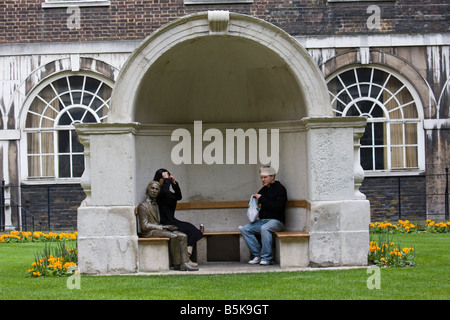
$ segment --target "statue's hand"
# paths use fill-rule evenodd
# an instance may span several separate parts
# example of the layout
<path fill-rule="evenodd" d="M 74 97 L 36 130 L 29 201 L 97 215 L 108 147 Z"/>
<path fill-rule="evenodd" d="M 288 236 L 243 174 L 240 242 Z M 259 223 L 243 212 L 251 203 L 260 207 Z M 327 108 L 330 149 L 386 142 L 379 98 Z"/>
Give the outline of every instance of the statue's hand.
<path fill-rule="evenodd" d="M 162 229 L 165 230 L 174 231 L 178 229 L 177 227 L 171 224 L 167 225 L 162 226 Z"/>

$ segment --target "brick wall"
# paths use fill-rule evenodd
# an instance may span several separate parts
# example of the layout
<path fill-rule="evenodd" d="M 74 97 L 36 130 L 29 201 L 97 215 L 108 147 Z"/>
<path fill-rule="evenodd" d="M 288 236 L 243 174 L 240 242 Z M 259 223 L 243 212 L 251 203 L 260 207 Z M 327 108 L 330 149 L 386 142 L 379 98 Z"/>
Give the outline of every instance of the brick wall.
<path fill-rule="evenodd" d="M 111 0 L 111 5 L 107 7 L 80 7 L 80 29 L 69 29 L 67 21 L 71 15 L 66 8 L 43 9 L 41 5 L 45 0 L 24 0 L 8 1 L 2 0 L 0 4 L 0 43 L 33 42 L 97 41 L 108 40 L 143 39 L 159 27 L 175 19 L 192 13 L 210 10 L 224 10 L 251 15 L 272 23 L 280 27 L 292 35 L 330 35 L 364 33 L 415 33 L 444 32 L 450 30 L 450 5 L 447 0 L 399 0 L 392 2 L 355 2 L 329 3 L 325 0 L 254 0 L 253 4 L 219 5 L 184 5 L 182 0 L 141 0 L 127 1 Z M 381 24 L 379 29 L 368 29 L 366 23 L 371 13 L 367 13 L 368 5 L 376 4 L 380 9 Z"/>
<path fill-rule="evenodd" d="M 79 184 L 71 184 L 69 185 L 32 185 L 34 186 L 24 185 L 21 186 L 22 201 L 22 208 L 31 213 L 35 218 L 35 226 L 36 230 L 42 230 L 43 228 L 38 226 L 38 222 L 42 222 L 47 229 L 48 215 L 50 211 L 50 230 L 76 230 L 77 226 L 77 210 L 85 196 L 85 193 Z M 23 221 L 23 227 L 26 224 L 28 230 L 32 229 L 32 220 L 31 215 L 22 213 L 22 219 L 27 217 L 25 222 Z M 50 209 L 48 210 L 48 203 L 50 203 Z"/>
<path fill-rule="evenodd" d="M 402 176 L 400 177 L 366 177 L 363 182 L 360 191 L 365 194 L 370 202 L 371 210 L 371 221 L 406 219 L 411 221 L 418 220 L 422 221 L 426 219 L 426 180 L 425 176 Z"/>

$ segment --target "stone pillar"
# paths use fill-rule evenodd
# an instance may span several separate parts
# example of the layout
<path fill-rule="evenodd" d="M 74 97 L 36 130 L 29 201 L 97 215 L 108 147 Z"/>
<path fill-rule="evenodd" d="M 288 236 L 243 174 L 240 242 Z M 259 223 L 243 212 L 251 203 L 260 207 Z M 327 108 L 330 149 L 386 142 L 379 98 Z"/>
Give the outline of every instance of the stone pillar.
<path fill-rule="evenodd" d="M 85 171 L 81 179 L 81 184 L 86 194 L 86 198 L 78 209 L 78 264 L 82 273 L 97 274 L 107 274 L 136 272 L 138 268 L 138 251 L 136 225 L 134 209 L 135 185 L 135 157 L 134 126 L 130 124 L 83 124 L 77 126 L 78 135 L 85 148 Z"/>
<path fill-rule="evenodd" d="M 424 128 L 426 131 L 426 174 L 427 172 L 426 181 L 426 218 L 433 220 L 445 220 L 445 188 L 446 184 L 445 173 L 445 166 L 450 163 L 450 119 L 428 119 L 424 121 Z"/>
<path fill-rule="evenodd" d="M 310 264 L 314 266 L 366 265 L 369 246 L 370 205 L 363 194 L 358 190 L 363 178 L 363 172 L 359 163 L 359 139 L 363 133 L 366 121 L 362 118 L 309 118 L 305 119 L 307 135 L 308 196 L 311 205 L 310 216 Z"/>

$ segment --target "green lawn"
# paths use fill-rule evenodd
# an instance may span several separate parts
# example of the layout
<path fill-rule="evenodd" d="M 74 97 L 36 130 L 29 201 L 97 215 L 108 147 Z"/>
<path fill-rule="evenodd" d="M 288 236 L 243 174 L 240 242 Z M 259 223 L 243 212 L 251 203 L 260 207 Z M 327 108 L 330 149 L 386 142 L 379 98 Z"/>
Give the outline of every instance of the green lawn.
<path fill-rule="evenodd" d="M 394 235 L 394 241 L 399 242 L 404 247 L 414 246 L 416 254 L 416 266 L 408 268 L 381 268 L 381 288 L 369 290 L 367 286 L 368 273 L 366 268 L 347 270 L 328 270 L 254 274 L 216 275 L 121 276 L 98 276 L 80 275 L 81 288 L 69 290 L 66 285 L 67 277 L 51 278 L 27 278 L 26 273 L 34 259 L 35 252 L 42 251 L 44 243 L 22 243 L 0 244 L 0 300 L 35 299 L 105 299 L 212 300 L 220 299 L 227 300 L 264 300 L 315 299 L 361 299 L 365 300 L 376 299 L 413 299 L 426 300 L 431 299 L 446 300 L 450 299 L 450 234 L 439 234 L 419 233 L 421 234 Z"/>

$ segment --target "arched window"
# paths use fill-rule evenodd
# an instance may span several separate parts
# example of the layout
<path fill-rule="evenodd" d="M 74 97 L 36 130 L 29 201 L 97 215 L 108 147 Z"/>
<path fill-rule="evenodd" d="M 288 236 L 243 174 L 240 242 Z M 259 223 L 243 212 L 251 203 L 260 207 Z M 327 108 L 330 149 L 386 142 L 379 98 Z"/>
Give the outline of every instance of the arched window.
<path fill-rule="evenodd" d="M 335 116 L 365 116 L 368 121 L 365 132 L 360 141 L 361 145 L 360 152 L 361 164 L 364 170 L 373 172 L 403 169 L 417 170 L 421 166 L 420 153 L 422 146 L 419 131 L 421 122 L 418 110 L 417 100 L 413 96 L 405 83 L 392 73 L 373 67 L 355 67 L 331 77 L 328 82 L 328 87 Z"/>
<path fill-rule="evenodd" d="M 73 124 L 78 123 L 100 123 L 108 116 L 109 104 L 112 90 L 111 86 L 103 81 L 87 75 L 68 75 L 49 82 L 33 99 L 29 107 L 26 118 L 25 129 L 27 141 L 27 165 L 29 178 L 73 178 L 80 177 L 84 170 L 84 163 L 83 146 L 78 140 Z"/>

